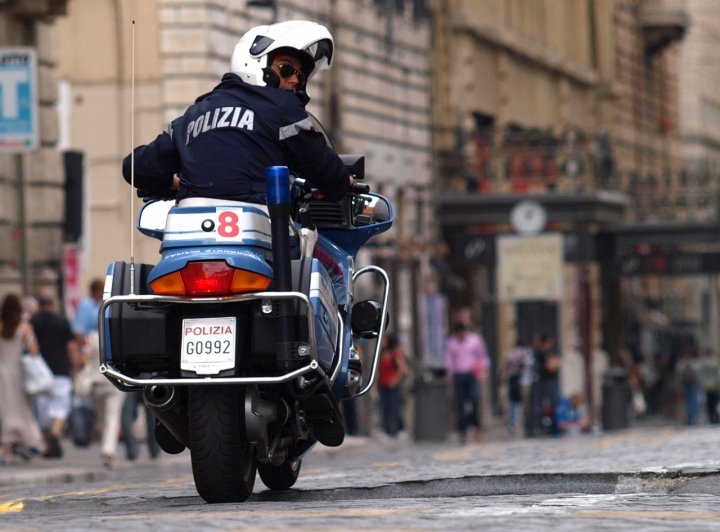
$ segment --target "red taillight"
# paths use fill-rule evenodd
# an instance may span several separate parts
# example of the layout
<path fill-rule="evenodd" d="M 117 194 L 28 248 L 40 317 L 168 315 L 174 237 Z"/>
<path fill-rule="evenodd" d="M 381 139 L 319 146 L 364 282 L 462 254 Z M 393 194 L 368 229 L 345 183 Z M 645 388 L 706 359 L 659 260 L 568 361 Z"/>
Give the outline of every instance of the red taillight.
<path fill-rule="evenodd" d="M 231 267 L 224 261 L 209 261 L 207 262 L 190 262 L 181 270 L 168 274 L 153 281 L 150 285 L 152 293 L 160 295 L 217 296 L 266 290 L 271 282 L 271 278 L 245 270 Z"/>
<path fill-rule="evenodd" d="M 190 262 L 180 272 L 187 295 L 194 296 L 223 295 L 229 294 L 234 271 L 225 261 L 213 261 L 211 262 Z"/>

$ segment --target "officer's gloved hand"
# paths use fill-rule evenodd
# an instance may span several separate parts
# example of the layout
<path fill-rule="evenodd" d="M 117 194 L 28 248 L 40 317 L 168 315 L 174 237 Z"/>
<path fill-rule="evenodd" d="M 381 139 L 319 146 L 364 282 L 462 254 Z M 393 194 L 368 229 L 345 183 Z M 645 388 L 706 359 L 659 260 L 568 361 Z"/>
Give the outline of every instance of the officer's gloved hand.
<path fill-rule="evenodd" d="M 164 187 L 156 189 L 147 189 L 137 188 L 137 196 L 141 198 L 146 202 L 151 200 L 162 201 L 172 200 L 176 199 L 180 184 L 179 176 L 175 175 L 171 184 L 170 187 Z"/>
<path fill-rule="evenodd" d="M 159 201 L 163 200 L 172 200 L 176 199 L 178 191 L 169 189 L 155 190 L 143 189 L 137 188 L 137 196 L 143 199 L 144 203 L 153 200 Z"/>

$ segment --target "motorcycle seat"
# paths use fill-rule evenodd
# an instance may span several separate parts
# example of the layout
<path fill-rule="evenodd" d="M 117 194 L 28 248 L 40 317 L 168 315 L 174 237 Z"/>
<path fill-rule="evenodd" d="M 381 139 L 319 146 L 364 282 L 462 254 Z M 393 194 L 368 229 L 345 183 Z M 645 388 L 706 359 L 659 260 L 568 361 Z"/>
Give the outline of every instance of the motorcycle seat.
<path fill-rule="evenodd" d="M 250 207 L 259 209 L 268 214 L 267 206 L 264 204 L 253 203 L 223 199 L 209 198 L 192 197 L 179 200 L 176 207 Z"/>

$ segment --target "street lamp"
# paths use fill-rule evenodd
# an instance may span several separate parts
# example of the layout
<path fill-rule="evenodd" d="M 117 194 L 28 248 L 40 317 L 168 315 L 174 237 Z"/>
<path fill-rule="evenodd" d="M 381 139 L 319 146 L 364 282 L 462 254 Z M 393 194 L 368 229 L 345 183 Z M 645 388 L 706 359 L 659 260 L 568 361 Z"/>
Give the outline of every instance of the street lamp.
<path fill-rule="evenodd" d="M 276 0 L 247 0 L 246 7 L 254 7 L 258 8 L 271 9 L 273 14 L 272 23 L 277 22 L 277 4 Z"/>

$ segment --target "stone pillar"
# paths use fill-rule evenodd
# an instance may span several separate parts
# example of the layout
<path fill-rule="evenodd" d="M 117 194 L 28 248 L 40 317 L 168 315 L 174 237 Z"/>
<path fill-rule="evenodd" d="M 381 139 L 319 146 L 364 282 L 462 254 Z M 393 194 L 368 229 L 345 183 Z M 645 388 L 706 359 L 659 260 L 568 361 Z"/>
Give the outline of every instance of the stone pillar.
<path fill-rule="evenodd" d="M 20 155 L 0 154 L 0 240 L 4 243 L 0 248 L 0 296 L 10 292 L 32 294 L 41 288 L 57 294 L 62 255 L 64 212 L 64 173 L 61 154 L 55 149 L 58 138 L 58 117 L 54 107 L 57 99 L 56 65 L 58 44 L 54 25 L 51 16 L 64 12 L 64 2 L 44 2 L 49 11 L 38 12 L 28 9 L 29 3 L 13 3 L 0 14 L 0 46 L 34 46 L 38 53 L 38 84 L 40 147 L 33 152 Z"/>
<path fill-rule="evenodd" d="M 57 99 L 57 78 L 56 73 L 58 44 L 56 28 L 53 23 L 37 22 L 35 28 L 39 67 L 38 72 L 40 119 L 40 149 L 24 156 L 23 173 L 25 192 L 25 207 L 27 230 L 27 259 L 29 270 L 26 285 L 30 293 L 47 288 L 55 292 L 61 268 L 65 201 L 65 179 L 62 155 L 56 148 L 59 133 L 58 116 L 55 106 Z"/>

